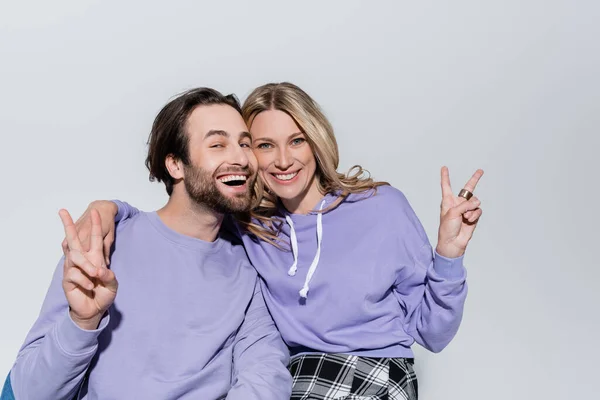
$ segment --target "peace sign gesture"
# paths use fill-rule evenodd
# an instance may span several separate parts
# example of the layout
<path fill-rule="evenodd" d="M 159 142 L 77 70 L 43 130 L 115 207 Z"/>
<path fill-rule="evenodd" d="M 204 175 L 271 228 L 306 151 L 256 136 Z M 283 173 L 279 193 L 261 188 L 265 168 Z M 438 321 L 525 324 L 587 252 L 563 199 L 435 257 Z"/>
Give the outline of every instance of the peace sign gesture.
<path fill-rule="evenodd" d="M 84 251 L 78 237 L 76 229 L 70 214 L 64 209 L 59 212 L 65 231 L 67 244 L 63 248 L 65 255 L 62 286 L 69 304 L 71 318 L 83 329 L 91 330 L 96 329 L 103 315 L 113 302 L 116 295 L 118 284 L 113 272 L 106 267 L 103 249 L 103 241 L 100 215 L 94 208 L 91 212 L 92 227 L 90 247 L 89 251 Z"/>
<path fill-rule="evenodd" d="M 482 214 L 480 207 L 480 201 L 474 196 L 468 200 L 463 197 L 455 195 L 452 190 L 450 183 L 449 172 L 447 167 L 443 167 L 441 171 L 441 181 L 442 197 L 440 219 L 440 224 L 438 234 L 438 242 L 436 250 L 438 254 L 449 258 L 453 258 L 462 256 Z M 482 169 L 478 169 L 463 188 L 467 191 L 473 193 L 483 173 Z"/>

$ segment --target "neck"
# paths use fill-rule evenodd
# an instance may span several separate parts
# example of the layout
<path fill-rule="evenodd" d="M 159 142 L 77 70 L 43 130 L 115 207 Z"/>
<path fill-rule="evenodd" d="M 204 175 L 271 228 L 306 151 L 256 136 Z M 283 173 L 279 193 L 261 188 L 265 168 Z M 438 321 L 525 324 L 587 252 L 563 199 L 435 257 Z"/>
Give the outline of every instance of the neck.
<path fill-rule="evenodd" d="M 281 199 L 281 202 L 288 211 L 293 214 L 307 214 L 314 210 L 325 195 L 319 191 L 316 181 L 316 177 L 313 177 L 313 180 L 307 189 L 297 197 L 292 199 Z"/>
<path fill-rule="evenodd" d="M 181 234 L 199 239 L 208 242 L 212 242 L 216 240 L 224 215 L 216 212 L 208 208 L 202 204 L 196 203 L 187 196 L 179 195 L 173 193 L 170 198 L 167 204 L 157 212 L 163 223 L 173 230 Z"/>

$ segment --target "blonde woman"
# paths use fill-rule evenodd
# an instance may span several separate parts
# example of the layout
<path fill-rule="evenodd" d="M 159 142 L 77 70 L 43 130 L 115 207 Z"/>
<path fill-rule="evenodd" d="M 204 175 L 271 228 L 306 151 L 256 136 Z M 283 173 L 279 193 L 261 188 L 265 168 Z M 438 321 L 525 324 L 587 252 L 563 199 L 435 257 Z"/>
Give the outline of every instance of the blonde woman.
<path fill-rule="evenodd" d="M 481 215 L 480 201 L 472 194 L 483 172 L 478 169 L 458 196 L 452 193 L 447 167 L 441 170 L 442 199 L 437 247 L 433 250 L 421 224 L 403 193 L 383 182 L 377 182 L 365 176 L 361 167 L 355 167 L 348 175 L 337 172 L 339 156 L 333 129 L 315 101 L 301 89 L 290 83 L 266 84 L 254 90 L 243 105 L 243 115 L 253 137 L 253 148 L 264 187 L 260 204 L 247 216 L 238 216 L 239 228 L 248 256 L 262 278 L 265 302 L 292 355 L 290 370 L 294 378 L 292 399 L 417 399 L 417 379 L 414 372 L 412 346 L 414 341 L 433 352 L 440 352 L 453 339 L 460 325 L 467 289 L 463 256 Z M 119 208 L 118 219 L 127 218 L 139 211 L 125 203 L 117 202 Z M 112 219 L 114 215 L 103 215 L 103 219 Z"/>

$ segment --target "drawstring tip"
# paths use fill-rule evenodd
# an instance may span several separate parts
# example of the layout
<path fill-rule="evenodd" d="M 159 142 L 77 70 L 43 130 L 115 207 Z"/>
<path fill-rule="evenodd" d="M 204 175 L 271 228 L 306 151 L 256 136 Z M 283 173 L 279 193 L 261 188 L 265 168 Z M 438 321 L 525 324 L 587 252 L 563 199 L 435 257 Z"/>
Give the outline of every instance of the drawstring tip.
<path fill-rule="evenodd" d="M 297 269 L 294 267 L 293 267 L 288 270 L 288 275 L 291 276 L 295 276 Z"/>
<path fill-rule="evenodd" d="M 300 296 L 305 299 L 307 298 L 307 296 L 309 289 L 308 287 L 306 287 L 302 288 L 299 292 Z"/>

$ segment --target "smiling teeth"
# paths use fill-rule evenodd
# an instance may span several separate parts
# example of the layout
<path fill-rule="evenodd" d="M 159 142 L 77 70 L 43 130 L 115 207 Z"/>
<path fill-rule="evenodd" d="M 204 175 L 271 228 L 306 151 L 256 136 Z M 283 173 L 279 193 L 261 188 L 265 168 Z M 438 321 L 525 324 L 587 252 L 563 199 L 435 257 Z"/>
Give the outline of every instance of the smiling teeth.
<path fill-rule="evenodd" d="M 295 173 L 285 174 L 274 174 L 275 177 L 280 180 L 290 180 L 294 178 L 298 173 L 299 172 L 293 172 Z"/>
<path fill-rule="evenodd" d="M 247 179 L 247 177 L 243 175 L 229 175 L 218 179 L 219 181 L 224 183 L 227 182 L 239 180 L 244 181 L 248 180 Z"/>

